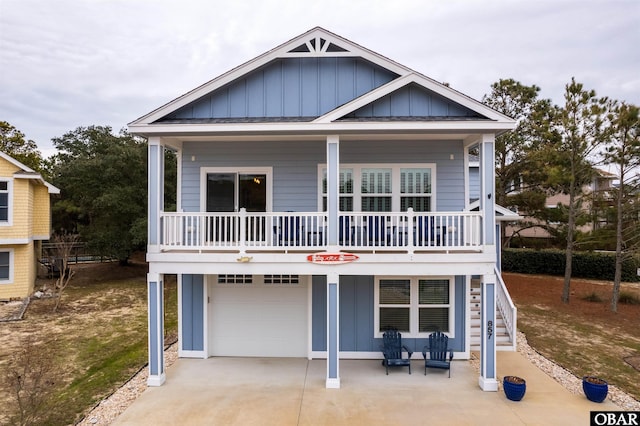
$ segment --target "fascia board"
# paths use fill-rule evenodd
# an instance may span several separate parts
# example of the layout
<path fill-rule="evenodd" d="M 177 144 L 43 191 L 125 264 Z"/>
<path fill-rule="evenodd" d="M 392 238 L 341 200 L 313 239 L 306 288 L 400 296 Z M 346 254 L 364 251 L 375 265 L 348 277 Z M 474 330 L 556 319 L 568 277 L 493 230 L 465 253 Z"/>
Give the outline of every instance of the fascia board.
<path fill-rule="evenodd" d="M 514 128 L 511 122 L 483 121 L 427 121 L 405 122 L 363 122 L 297 123 L 266 123 L 176 124 L 130 125 L 130 133 L 147 136 L 170 136 L 221 135 L 227 134 L 248 135 L 257 133 L 274 134 L 300 134 L 321 133 L 378 132 L 390 133 L 415 132 L 423 131 L 428 132 L 439 131 L 473 133 L 499 133 Z"/>
<path fill-rule="evenodd" d="M 30 173 L 16 173 L 12 176 L 17 179 L 29 179 L 34 180 L 48 188 L 47 189 L 49 194 L 60 194 L 60 189 L 47 182 L 43 179 L 41 175 L 34 172 Z"/>
<path fill-rule="evenodd" d="M 0 157 L 1 157 L 13 165 L 25 172 L 30 173 L 36 173 L 35 171 L 20 162 L 14 158 L 5 153 L 0 151 Z"/>
<path fill-rule="evenodd" d="M 411 83 L 415 83 L 454 102 L 470 109 L 492 120 L 499 122 L 507 122 L 512 123 L 511 129 L 515 128 L 516 121 L 462 94 L 443 85 L 416 73 L 412 73 L 398 78 L 382 86 L 367 93 L 356 99 L 333 110 L 322 116 L 317 118 L 314 122 L 330 122 L 338 119 L 387 95 Z"/>

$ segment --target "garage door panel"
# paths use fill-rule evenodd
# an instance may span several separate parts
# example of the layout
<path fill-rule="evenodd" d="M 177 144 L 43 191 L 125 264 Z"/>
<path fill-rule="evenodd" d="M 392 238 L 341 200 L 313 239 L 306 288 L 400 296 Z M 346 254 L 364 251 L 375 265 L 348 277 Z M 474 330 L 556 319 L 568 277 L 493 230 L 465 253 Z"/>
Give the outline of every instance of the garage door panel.
<path fill-rule="evenodd" d="M 233 286 L 211 284 L 209 291 L 210 296 L 209 315 L 209 338 L 210 356 L 256 356 L 279 357 L 307 357 L 307 287 L 303 284 L 287 287 L 268 285 L 244 285 L 240 288 Z"/>

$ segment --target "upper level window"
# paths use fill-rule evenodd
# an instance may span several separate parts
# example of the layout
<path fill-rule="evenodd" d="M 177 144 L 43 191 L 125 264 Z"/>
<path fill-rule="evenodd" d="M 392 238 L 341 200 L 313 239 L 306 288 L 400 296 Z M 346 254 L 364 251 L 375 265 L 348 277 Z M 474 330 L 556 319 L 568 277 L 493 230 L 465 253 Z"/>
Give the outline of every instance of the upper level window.
<path fill-rule="evenodd" d="M 10 221 L 10 199 L 11 185 L 10 181 L 4 180 L 0 180 L 0 224 L 8 224 Z"/>
<path fill-rule="evenodd" d="M 397 165 L 365 164 L 360 165 L 350 164 L 345 164 L 340 168 L 339 187 L 340 195 L 339 210 L 345 212 L 353 211 L 370 212 L 405 212 L 410 208 L 417 212 L 435 211 L 435 164 L 401 164 Z M 326 212 L 327 204 L 327 190 L 326 167 L 320 165 L 322 208 Z"/>
<path fill-rule="evenodd" d="M 392 211 L 392 168 L 363 168 L 361 171 L 361 211 L 366 212 L 388 212 Z"/>

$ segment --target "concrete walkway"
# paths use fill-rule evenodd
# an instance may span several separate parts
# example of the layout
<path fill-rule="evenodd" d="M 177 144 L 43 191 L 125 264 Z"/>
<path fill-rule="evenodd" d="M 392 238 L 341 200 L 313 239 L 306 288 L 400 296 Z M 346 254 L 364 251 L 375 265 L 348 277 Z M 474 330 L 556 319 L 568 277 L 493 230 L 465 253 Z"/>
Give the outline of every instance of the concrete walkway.
<path fill-rule="evenodd" d="M 482 392 L 478 385 L 478 374 L 468 361 L 454 361 L 450 380 L 445 371 L 430 370 L 425 377 L 422 361 L 413 361 L 411 376 L 406 369 L 391 369 L 387 377 L 379 360 L 344 360 L 340 362 L 341 389 L 325 389 L 326 362 L 322 360 L 257 358 L 241 358 L 179 359 L 167 371 L 167 382 L 161 387 L 149 388 L 115 421 L 115 425 L 355 425 L 548 425 L 588 425 L 590 410 L 620 410 L 608 400 L 601 404 L 589 402 L 583 395 L 572 394 L 516 352 L 498 352 L 498 375 L 517 375 L 527 379 L 527 393 L 521 402 L 508 401 L 502 392 Z"/>

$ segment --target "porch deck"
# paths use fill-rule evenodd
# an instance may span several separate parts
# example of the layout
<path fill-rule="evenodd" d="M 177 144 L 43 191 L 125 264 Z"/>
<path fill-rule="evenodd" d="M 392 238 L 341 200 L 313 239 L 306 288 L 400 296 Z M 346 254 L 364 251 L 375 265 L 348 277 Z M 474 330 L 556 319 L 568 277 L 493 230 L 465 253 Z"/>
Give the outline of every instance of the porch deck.
<path fill-rule="evenodd" d="M 234 358 L 180 359 L 167 370 L 168 380 L 163 386 L 149 388 L 112 424 L 116 425 L 233 424 L 252 425 L 417 425 L 423 424 L 460 425 L 514 425 L 537 424 L 570 426 L 588 424 L 590 410 L 613 410 L 620 409 L 608 400 L 601 404 L 589 402 L 584 396 L 572 394 L 517 352 L 499 352 L 497 362 L 499 377 L 512 373 L 527 379 L 527 393 L 521 402 L 508 401 L 502 392 L 482 392 L 478 385 L 478 373 L 469 361 L 453 361 L 451 378 L 440 372 L 428 372 L 424 375 L 421 361 L 413 361 L 413 374 L 409 375 L 405 369 L 393 370 L 386 376 L 379 360 L 342 360 L 340 364 L 342 388 L 338 390 L 325 388 L 326 364 L 324 360 L 309 360 L 298 358 Z"/>

